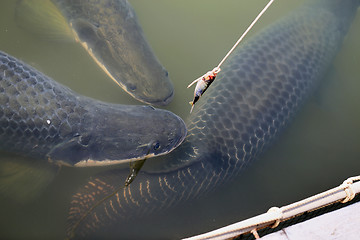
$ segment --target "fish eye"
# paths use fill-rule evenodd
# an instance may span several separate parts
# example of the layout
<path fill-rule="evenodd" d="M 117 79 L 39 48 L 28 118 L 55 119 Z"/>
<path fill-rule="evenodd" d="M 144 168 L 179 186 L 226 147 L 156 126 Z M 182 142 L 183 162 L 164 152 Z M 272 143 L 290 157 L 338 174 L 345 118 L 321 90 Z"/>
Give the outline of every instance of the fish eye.
<path fill-rule="evenodd" d="M 91 138 L 91 135 L 86 135 L 88 136 L 80 136 L 79 143 L 84 146 L 88 146 Z"/>
<path fill-rule="evenodd" d="M 160 147 L 160 143 L 158 142 L 156 142 L 153 147 L 153 148 L 155 151 L 159 149 Z"/>
<path fill-rule="evenodd" d="M 133 91 L 135 91 L 137 89 L 136 85 L 132 84 L 128 84 L 128 90 Z"/>

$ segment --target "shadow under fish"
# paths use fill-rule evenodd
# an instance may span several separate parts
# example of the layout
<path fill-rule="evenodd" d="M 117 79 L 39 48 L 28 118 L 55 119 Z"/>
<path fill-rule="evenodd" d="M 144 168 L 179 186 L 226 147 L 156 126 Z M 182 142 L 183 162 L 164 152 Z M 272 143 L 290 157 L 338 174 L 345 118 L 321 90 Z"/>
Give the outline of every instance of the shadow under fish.
<path fill-rule="evenodd" d="M 24 0 L 18 2 L 16 13 L 16 19 L 20 26 L 35 32 L 39 35 L 45 35 L 50 37 L 48 38 L 74 39 L 81 44 L 95 61 L 107 75 L 128 93 L 136 99 L 142 102 L 154 105 L 166 105 L 172 100 L 174 93 L 173 86 L 168 77 L 168 73 L 160 63 L 151 49 L 139 24 L 134 10 L 126 0 L 83 1 L 79 0 L 46 0 L 42 1 L 32 0 Z"/>

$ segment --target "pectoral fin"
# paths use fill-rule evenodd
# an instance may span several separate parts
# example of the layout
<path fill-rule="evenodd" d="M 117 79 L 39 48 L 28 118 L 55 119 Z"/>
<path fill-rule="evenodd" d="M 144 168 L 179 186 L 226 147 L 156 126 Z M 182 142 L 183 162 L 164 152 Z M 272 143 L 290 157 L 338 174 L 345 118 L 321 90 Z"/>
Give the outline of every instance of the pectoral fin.
<path fill-rule="evenodd" d="M 127 178 L 125 182 L 125 186 L 127 186 L 133 182 L 146 160 L 145 158 L 144 160 L 140 160 L 132 162 L 130 162 L 130 173 Z"/>

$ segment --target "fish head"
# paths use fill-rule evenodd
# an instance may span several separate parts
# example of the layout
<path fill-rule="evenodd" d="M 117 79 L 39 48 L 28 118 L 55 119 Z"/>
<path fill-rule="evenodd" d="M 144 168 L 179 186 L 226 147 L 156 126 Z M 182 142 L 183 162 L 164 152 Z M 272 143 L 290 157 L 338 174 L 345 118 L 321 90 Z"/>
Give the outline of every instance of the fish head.
<path fill-rule="evenodd" d="M 104 106 L 93 108 L 93 117 L 86 120 L 82 123 L 82 129 L 76 133 L 70 138 L 62 143 L 57 145 L 48 155 L 49 160 L 67 165 L 79 167 L 111 165 L 145 159 L 169 153 L 182 143 L 185 137 L 187 132 L 185 124 L 181 118 L 174 114 L 168 111 L 154 108 L 150 106 L 138 106 L 112 105 L 104 104 Z"/>
<path fill-rule="evenodd" d="M 117 13 L 110 17 L 105 17 L 98 19 L 94 22 L 89 19 L 78 18 L 71 20 L 70 24 L 75 34 L 75 37 L 89 53 L 95 61 L 105 72 L 114 81 L 128 93 L 136 99 L 142 102 L 158 106 L 166 105 L 172 100 L 174 93 L 173 86 L 169 78 L 168 73 L 156 57 L 146 39 L 133 10 L 126 1 L 119 3 L 127 5 L 119 8 Z"/>

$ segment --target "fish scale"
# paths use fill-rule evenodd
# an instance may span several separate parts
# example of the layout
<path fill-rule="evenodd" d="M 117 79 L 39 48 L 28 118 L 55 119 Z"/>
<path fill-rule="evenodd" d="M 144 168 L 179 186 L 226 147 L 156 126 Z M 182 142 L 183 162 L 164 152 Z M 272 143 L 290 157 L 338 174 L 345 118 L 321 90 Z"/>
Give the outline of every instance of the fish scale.
<path fill-rule="evenodd" d="M 0 130 L 1 148 L 10 151 L 17 151 L 22 146 L 21 152 L 35 158 L 43 158 L 46 153 L 50 151 L 51 146 L 63 141 L 68 131 L 79 131 L 80 126 L 77 124 L 70 126 L 69 119 L 72 113 L 76 111 L 74 107 L 66 103 L 67 101 L 73 104 L 77 102 L 74 96 L 61 94 L 57 89 L 58 85 L 56 82 L 47 82 L 42 76 L 42 74 L 33 69 L 18 64 L 16 59 L 9 56 L 4 53 L 0 53 L 0 85 L 2 90 L 0 96 L 1 101 L 0 106 Z M 51 118 L 51 124 L 46 123 Z M 69 109 L 70 116 L 66 113 Z"/>
<path fill-rule="evenodd" d="M 99 184 L 92 185 L 88 183 L 81 187 L 73 197 L 73 201 L 70 206 L 68 236 L 112 236 L 109 229 L 114 230 L 114 225 L 121 225 L 124 220 L 133 219 L 174 206 L 180 203 L 203 195 L 230 181 L 270 146 L 290 122 L 309 96 L 313 93 L 328 70 L 355 15 L 359 2 L 354 0 L 321 0 L 316 2 L 312 1 L 267 28 L 246 42 L 235 51 L 224 64 L 217 78 L 198 103 L 194 111 L 187 120 L 188 128 L 188 136 L 176 150 L 163 157 L 166 167 L 159 172 L 140 172 L 137 178 L 128 188 L 120 190 L 115 196 L 104 202 L 88 213 L 88 202 L 95 204 L 116 186 L 118 186 L 123 174 L 120 170 L 106 172 L 91 179 L 100 179 L 105 191 L 94 191 Z M 85 195 L 92 192 L 92 198 L 88 199 Z"/>

